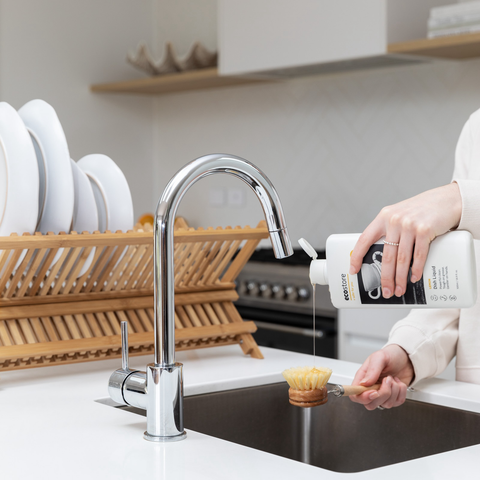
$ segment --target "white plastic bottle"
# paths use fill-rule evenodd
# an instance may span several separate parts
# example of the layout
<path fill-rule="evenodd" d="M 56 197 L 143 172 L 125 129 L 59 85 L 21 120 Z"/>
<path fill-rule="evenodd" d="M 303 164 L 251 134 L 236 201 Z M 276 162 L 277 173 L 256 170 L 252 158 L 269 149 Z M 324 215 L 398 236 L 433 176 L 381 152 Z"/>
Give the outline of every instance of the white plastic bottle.
<path fill-rule="evenodd" d="M 431 243 L 422 278 L 415 283 L 409 281 L 411 270 L 410 270 L 405 294 L 400 297 L 393 296 L 389 299 L 383 298 L 381 286 L 381 270 L 384 244 L 382 240 L 372 245 L 364 259 L 361 269 L 357 275 L 349 275 L 350 256 L 360 234 L 350 234 L 332 235 L 326 240 L 326 260 L 318 260 L 315 250 L 303 239 L 298 240 L 300 244 L 313 259 L 310 266 L 310 279 L 313 284 L 329 285 L 333 305 L 338 308 L 372 308 L 376 307 L 407 308 L 466 308 L 475 305 L 477 294 L 477 279 L 473 236 L 468 231 L 453 231 L 438 237 Z"/>

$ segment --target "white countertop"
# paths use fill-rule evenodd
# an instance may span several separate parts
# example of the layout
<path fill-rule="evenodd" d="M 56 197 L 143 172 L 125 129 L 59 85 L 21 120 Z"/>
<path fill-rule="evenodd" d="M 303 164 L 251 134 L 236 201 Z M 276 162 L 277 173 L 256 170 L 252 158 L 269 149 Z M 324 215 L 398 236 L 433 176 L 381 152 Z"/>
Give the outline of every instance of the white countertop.
<path fill-rule="evenodd" d="M 94 401 L 107 397 L 107 382 L 111 373 L 121 365 L 119 359 L 81 364 L 42 368 L 0 373 L 0 478 L 5 480 L 48 479 L 158 479 L 266 479 L 291 480 L 292 476 L 304 479 L 326 479 L 352 476 L 373 479 L 396 479 L 405 478 L 440 479 L 467 474 L 476 478 L 479 465 L 480 445 L 354 474 L 343 474 L 321 469 L 187 430 L 187 440 L 166 444 L 156 444 L 142 439 L 147 419 Z M 280 371 L 293 366 L 312 364 L 312 357 L 263 347 L 264 361 L 245 357 L 238 345 L 177 353 L 177 361 L 184 363 L 185 396 L 283 381 Z M 480 412 L 480 386 L 442 380 L 431 380 L 419 384 L 409 398 L 472 411 Z M 321 357 L 316 364 L 333 368 L 332 383 L 350 383 L 359 365 Z M 132 357 L 130 367 L 143 370 L 152 357 Z"/>

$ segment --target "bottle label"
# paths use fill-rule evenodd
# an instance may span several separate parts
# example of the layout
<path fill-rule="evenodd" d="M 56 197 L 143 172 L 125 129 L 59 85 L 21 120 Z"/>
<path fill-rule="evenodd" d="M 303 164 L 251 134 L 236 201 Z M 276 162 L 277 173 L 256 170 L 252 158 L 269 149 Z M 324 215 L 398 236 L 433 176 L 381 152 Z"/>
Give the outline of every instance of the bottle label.
<path fill-rule="evenodd" d="M 477 293 L 477 279 L 475 253 L 473 238 L 470 233 L 463 231 L 455 231 L 438 237 L 431 243 L 422 276 L 417 282 L 411 283 L 411 265 L 408 273 L 406 291 L 401 297 L 394 296 L 387 299 L 383 297 L 381 282 L 384 242 L 380 240 L 371 246 L 363 260 L 360 271 L 355 275 L 349 275 L 350 256 L 359 238 L 359 234 L 335 235 L 330 236 L 326 243 L 327 268 L 330 290 L 333 304 L 338 308 L 378 307 L 433 308 L 461 308 L 470 307 L 475 304 Z"/>

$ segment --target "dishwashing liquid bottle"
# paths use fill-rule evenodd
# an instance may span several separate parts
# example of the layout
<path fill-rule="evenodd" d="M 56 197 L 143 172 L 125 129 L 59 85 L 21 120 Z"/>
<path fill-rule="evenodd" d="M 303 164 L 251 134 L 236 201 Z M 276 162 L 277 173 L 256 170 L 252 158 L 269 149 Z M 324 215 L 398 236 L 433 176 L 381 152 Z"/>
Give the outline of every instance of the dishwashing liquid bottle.
<path fill-rule="evenodd" d="M 434 239 L 431 243 L 422 278 L 413 284 L 410 280 L 411 268 L 408 275 L 406 291 L 401 297 L 393 296 L 387 299 L 382 296 L 381 279 L 382 260 L 384 244 L 383 239 L 372 245 L 363 260 L 360 271 L 355 275 L 349 275 L 350 256 L 361 234 L 345 234 L 331 235 L 326 241 L 326 260 L 317 260 L 317 253 L 306 240 L 300 238 L 299 243 L 312 259 L 310 266 L 310 279 L 313 284 L 329 285 L 330 294 L 333 305 L 338 308 L 390 308 L 466 308 L 475 305 L 477 294 L 477 281 L 475 255 L 473 237 L 469 232 L 460 230 L 447 233 Z"/>

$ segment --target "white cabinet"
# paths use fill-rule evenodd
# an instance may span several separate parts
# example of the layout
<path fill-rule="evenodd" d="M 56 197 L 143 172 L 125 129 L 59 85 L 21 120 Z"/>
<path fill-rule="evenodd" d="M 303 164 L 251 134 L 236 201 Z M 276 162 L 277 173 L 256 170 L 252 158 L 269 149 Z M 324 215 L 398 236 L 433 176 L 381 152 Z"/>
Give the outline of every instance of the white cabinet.
<path fill-rule="evenodd" d="M 398 309 L 394 310 L 390 309 L 340 309 L 338 312 L 338 347 L 339 359 L 349 361 L 361 363 L 373 352 L 383 347 L 387 341 L 391 329 L 396 322 L 408 315 L 409 310 Z"/>
<path fill-rule="evenodd" d="M 292 76 L 316 73 L 329 65 L 332 70 L 358 68 L 354 61 L 362 60 L 366 66 L 374 66 L 384 60 L 389 43 L 426 37 L 426 27 L 429 10 L 433 6 L 451 3 L 452 0 L 244 0 L 219 0 L 218 22 L 220 59 L 219 68 L 221 75 L 262 74 L 272 76 Z"/>

